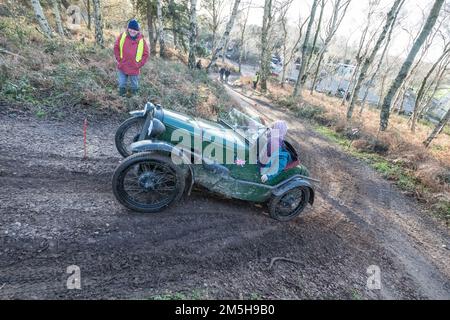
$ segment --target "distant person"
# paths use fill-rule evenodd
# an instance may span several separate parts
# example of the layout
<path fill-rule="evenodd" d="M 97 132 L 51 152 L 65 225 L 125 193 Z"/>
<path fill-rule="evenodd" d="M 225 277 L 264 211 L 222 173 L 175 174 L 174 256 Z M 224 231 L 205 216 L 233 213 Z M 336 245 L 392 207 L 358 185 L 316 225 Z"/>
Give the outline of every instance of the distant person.
<path fill-rule="evenodd" d="M 231 73 L 230 69 L 228 68 L 226 68 L 225 73 L 225 82 L 228 83 L 229 77 Z"/>
<path fill-rule="evenodd" d="M 253 89 L 256 90 L 258 82 L 259 82 L 260 77 L 260 73 L 258 72 L 256 72 L 256 73 L 252 80 L 253 82 Z"/>
<path fill-rule="evenodd" d="M 220 81 L 222 81 L 223 83 L 224 79 L 225 69 L 223 66 L 219 71 L 220 77 Z"/>
<path fill-rule="evenodd" d="M 203 69 L 202 68 L 201 60 L 200 59 L 197 61 L 196 68 L 199 70 Z"/>
<path fill-rule="evenodd" d="M 139 24 L 137 20 L 133 19 L 128 22 L 127 30 L 120 35 L 115 42 L 114 53 L 117 63 L 118 74 L 119 96 L 125 96 L 127 92 L 128 80 L 130 80 L 131 93 L 132 95 L 137 94 L 139 87 L 139 79 L 140 69 L 147 63 L 149 56 L 149 48 L 144 38 L 140 32 Z"/>

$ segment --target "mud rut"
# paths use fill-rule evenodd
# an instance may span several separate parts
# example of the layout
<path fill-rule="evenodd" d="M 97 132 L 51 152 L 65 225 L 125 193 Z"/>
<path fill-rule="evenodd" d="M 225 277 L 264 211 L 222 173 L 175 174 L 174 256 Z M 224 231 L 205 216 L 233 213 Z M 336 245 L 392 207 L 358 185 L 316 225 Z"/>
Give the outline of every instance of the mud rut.
<path fill-rule="evenodd" d="M 81 120 L 44 121 L 3 111 L 0 116 L 0 299 L 23 298 L 40 299 L 47 298 L 82 299 L 105 298 L 149 298 L 165 294 L 182 293 L 187 297 L 217 298 L 320 299 L 435 298 L 450 299 L 450 252 L 441 246 L 450 244 L 448 232 L 420 210 L 416 202 L 406 197 L 365 165 L 348 156 L 305 125 L 286 114 L 255 102 L 228 88 L 229 93 L 245 108 L 263 114 L 271 119 L 282 118 L 289 122 L 292 141 L 296 141 L 301 152 L 301 159 L 322 182 L 318 187 L 316 205 L 295 221 L 285 224 L 271 220 L 265 213 L 268 209 L 243 202 L 224 199 L 198 190 L 168 211 L 149 216 L 129 212 L 114 200 L 110 184 L 111 174 L 121 159 L 114 147 L 113 137 L 120 120 L 116 119 L 91 121 L 88 133 L 89 160 L 83 161 Z M 366 289 L 367 268 L 372 265 L 381 267 L 382 290 Z M 81 270 L 81 290 L 68 290 L 66 267 L 77 264 Z M 272 259 L 277 257 L 288 258 L 297 262 L 278 260 L 269 268 Z"/>

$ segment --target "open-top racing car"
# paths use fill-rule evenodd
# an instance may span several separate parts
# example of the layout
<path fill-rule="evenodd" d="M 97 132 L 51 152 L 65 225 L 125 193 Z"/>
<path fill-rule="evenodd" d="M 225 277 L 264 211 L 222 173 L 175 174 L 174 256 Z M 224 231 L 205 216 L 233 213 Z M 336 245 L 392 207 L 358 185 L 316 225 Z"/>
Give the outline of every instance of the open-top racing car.
<path fill-rule="evenodd" d="M 270 216 L 280 221 L 288 221 L 298 216 L 309 204 L 314 204 L 314 190 L 308 170 L 300 164 L 297 152 L 289 142 L 284 141 L 284 145 L 290 154 L 291 162 L 274 178 L 265 183 L 261 182 L 261 165 L 258 161 L 260 153 L 267 141 L 268 128 L 262 124 L 257 117 L 252 117 L 234 109 L 224 116 L 220 116 L 217 122 L 195 118 L 163 108 L 148 102 L 143 110 L 131 112 L 131 118 L 127 119 L 117 130 L 115 140 L 118 151 L 125 159 L 116 169 L 113 178 L 113 190 L 118 201 L 131 210 L 147 213 L 158 212 L 180 200 L 184 193 L 190 194 L 194 184 L 198 184 L 211 191 L 227 197 L 258 203 L 268 203 Z"/>

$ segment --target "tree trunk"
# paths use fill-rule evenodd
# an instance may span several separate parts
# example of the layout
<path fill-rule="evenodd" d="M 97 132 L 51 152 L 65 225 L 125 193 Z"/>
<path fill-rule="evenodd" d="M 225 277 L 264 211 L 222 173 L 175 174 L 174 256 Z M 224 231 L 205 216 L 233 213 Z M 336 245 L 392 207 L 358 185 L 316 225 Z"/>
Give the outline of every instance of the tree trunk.
<path fill-rule="evenodd" d="M 436 22 L 440 12 L 445 0 L 435 0 L 434 4 L 427 19 L 426 23 L 417 39 L 403 64 L 399 73 L 389 89 L 388 93 L 385 98 L 383 103 L 382 108 L 380 115 L 380 131 L 384 131 L 387 129 L 389 121 L 390 111 L 392 100 L 401 85 L 401 84 L 406 77 L 412 65 L 415 58 L 426 39 L 431 32 Z"/>
<path fill-rule="evenodd" d="M 217 55 L 220 50 L 224 48 L 225 44 L 228 43 L 231 31 L 233 27 L 234 23 L 238 10 L 241 0 L 235 0 L 230 18 L 226 26 L 225 31 L 219 42 L 217 46 L 213 51 L 211 60 L 206 69 L 208 72 L 210 68 L 213 65 L 217 58 Z"/>
<path fill-rule="evenodd" d="M 146 5 L 146 13 L 148 32 L 151 53 L 156 53 L 156 46 L 154 45 L 155 41 L 154 28 L 154 10 L 152 0 L 147 0 Z"/>
<path fill-rule="evenodd" d="M 57 0 L 51 0 L 52 8 L 53 13 L 55 17 L 56 27 L 57 25 L 57 31 L 60 36 L 64 37 L 64 31 L 60 13 L 59 8 L 59 4 Z"/>
<path fill-rule="evenodd" d="M 177 47 L 178 41 L 178 27 L 177 20 L 178 18 L 176 10 L 175 0 L 170 0 L 169 5 L 169 11 L 171 19 L 172 28 L 173 40 L 174 47 Z"/>
<path fill-rule="evenodd" d="M 428 148 L 432 142 L 437 136 L 440 132 L 442 132 L 446 124 L 449 122 L 450 118 L 450 108 L 449 108 L 446 114 L 436 126 L 430 136 L 422 143 Z"/>
<path fill-rule="evenodd" d="M 322 0 L 321 3 L 321 8 L 316 32 L 315 33 L 311 51 L 311 53 L 308 58 L 307 64 L 306 65 L 305 70 L 309 70 L 310 63 L 315 51 L 315 49 L 317 42 L 321 29 L 322 23 L 325 7 L 325 0 Z M 309 71 L 307 71 L 305 75 L 308 76 Z M 303 80 L 306 81 L 306 80 L 307 79 Z"/>
<path fill-rule="evenodd" d="M 302 48 L 302 56 L 300 68 L 298 78 L 296 82 L 294 90 L 293 95 L 294 98 L 303 96 L 302 95 L 302 87 L 303 87 L 302 83 L 303 75 L 306 65 L 307 59 L 308 59 L 307 54 L 308 45 L 311 32 L 314 21 L 319 0 L 314 0 L 311 11 L 310 18 L 305 36 L 304 42 Z"/>
<path fill-rule="evenodd" d="M 195 54 L 197 43 L 197 0 L 190 0 L 190 23 L 189 44 L 189 53 L 188 64 L 189 68 L 194 69 L 196 66 L 196 58 Z"/>
<path fill-rule="evenodd" d="M 160 48 L 160 57 L 165 58 L 166 54 L 165 49 L 165 37 L 163 21 L 161 0 L 157 0 L 156 2 L 157 8 L 158 31 L 158 37 Z"/>
<path fill-rule="evenodd" d="M 312 85 L 310 93 L 312 95 L 314 92 L 320 70 L 321 65 L 325 54 L 330 43 L 338 29 L 342 21 L 346 14 L 349 5 L 351 1 L 349 0 L 341 7 L 341 0 L 336 0 L 333 11 L 333 16 L 332 14 L 331 22 L 329 25 L 326 38 L 322 49 L 319 55 L 319 58 L 317 64 L 316 71 L 315 71 Z M 339 14 L 342 9 L 342 15 Z"/>
<path fill-rule="evenodd" d="M 244 22 L 241 28 L 240 40 L 239 57 L 238 66 L 239 64 L 239 72 L 241 75 L 242 69 L 241 71 L 243 56 L 244 52 L 245 34 L 249 16 L 252 1 L 249 2 L 248 7 L 244 21 Z"/>
<path fill-rule="evenodd" d="M 267 92 L 267 81 L 269 74 L 269 68 L 270 70 L 268 54 L 270 54 L 269 49 L 268 38 L 269 30 L 271 25 L 272 13 L 272 0 L 265 0 L 264 9 L 263 22 L 263 26 L 261 34 L 261 45 L 260 68 L 260 87 L 262 92 Z"/>
<path fill-rule="evenodd" d="M 361 104 L 360 115 L 362 114 L 364 109 L 367 97 L 370 90 L 370 84 L 372 84 L 375 80 L 380 70 L 389 47 L 391 41 L 394 28 L 395 21 L 396 21 L 398 16 L 399 10 L 398 10 L 396 15 L 394 19 L 394 22 L 392 26 L 389 31 L 385 46 L 381 55 L 379 62 L 368 83 L 367 89 L 364 96 L 363 100 Z"/>
<path fill-rule="evenodd" d="M 103 32 L 103 27 L 101 11 L 100 0 L 93 0 L 94 10 L 94 17 L 95 31 L 95 35 L 96 43 L 102 47 L 103 49 L 104 45 Z"/>
<path fill-rule="evenodd" d="M 87 27 L 90 31 L 91 29 L 91 15 L 90 0 L 87 0 L 87 7 L 86 5 L 87 12 L 87 16 L 88 20 Z"/>
<path fill-rule="evenodd" d="M 52 31 L 44 14 L 39 0 L 31 0 L 31 3 L 34 10 L 35 16 L 40 26 L 41 30 L 44 34 L 46 36 L 49 38 L 53 37 L 52 36 Z"/>
<path fill-rule="evenodd" d="M 359 97 L 359 93 L 362 86 L 363 82 L 366 77 L 368 69 L 373 62 L 376 56 L 390 29 L 394 27 L 395 21 L 399 11 L 401 8 L 405 0 L 396 0 L 387 15 L 386 22 L 382 31 L 376 43 L 374 48 L 369 57 L 367 57 L 361 67 L 360 73 L 354 89 L 352 93 L 352 98 L 347 111 L 347 120 L 350 120 L 352 118 L 354 107 L 356 102 Z"/>
<path fill-rule="evenodd" d="M 425 93 L 425 88 L 428 81 L 434 71 L 441 62 L 450 51 L 450 45 L 448 45 L 443 53 L 433 65 L 430 69 L 429 71 L 424 78 L 422 82 L 416 98 L 414 109 L 411 121 L 411 132 L 415 132 L 417 117 L 419 110 L 419 106 Z"/>

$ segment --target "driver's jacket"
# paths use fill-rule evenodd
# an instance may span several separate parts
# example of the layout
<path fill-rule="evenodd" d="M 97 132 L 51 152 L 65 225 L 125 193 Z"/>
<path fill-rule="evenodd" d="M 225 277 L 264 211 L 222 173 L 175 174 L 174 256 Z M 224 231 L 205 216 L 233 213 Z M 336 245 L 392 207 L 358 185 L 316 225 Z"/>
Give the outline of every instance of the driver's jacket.
<path fill-rule="evenodd" d="M 267 175 L 270 180 L 274 178 L 285 169 L 292 160 L 290 153 L 283 147 L 281 147 L 275 152 L 271 155 L 267 164 L 261 166 L 261 175 Z"/>

